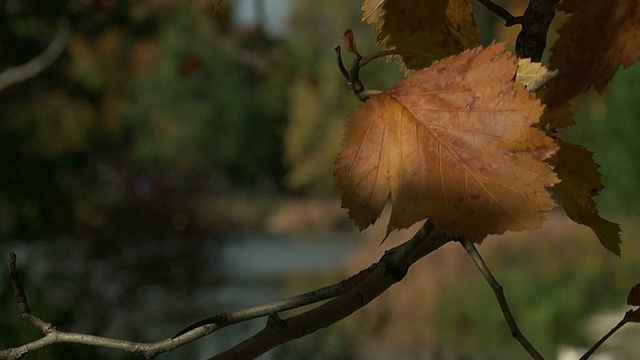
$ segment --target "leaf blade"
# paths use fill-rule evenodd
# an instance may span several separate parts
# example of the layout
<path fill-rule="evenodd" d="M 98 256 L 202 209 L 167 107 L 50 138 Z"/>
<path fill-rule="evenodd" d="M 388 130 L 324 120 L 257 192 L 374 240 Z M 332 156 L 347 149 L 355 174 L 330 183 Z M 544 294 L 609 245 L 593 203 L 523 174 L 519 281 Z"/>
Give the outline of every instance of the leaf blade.
<path fill-rule="evenodd" d="M 427 217 L 451 236 L 465 235 L 470 240 L 479 242 L 488 234 L 499 234 L 509 230 L 523 230 L 538 227 L 544 219 L 544 212 L 556 206 L 546 189 L 558 180 L 544 160 L 555 152 L 557 146 L 544 133 L 531 127 L 540 117 L 543 107 L 522 86 L 511 82 L 516 66 L 516 59 L 503 53 L 505 44 L 496 44 L 484 50 L 478 48 L 444 60 L 429 68 L 412 74 L 388 92 L 374 96 L 352 115 L 347 126 L 342 150 L 336 161 L 336 186 L 343 190 L 343 206 L 350 209 L 350 215 L 362 230 L 378 217 L 387 198 L 391 196 L 392 212 L 387 232 L 408 226 Z M 360 152 L 366 148 L 378 149 L 370 158 L 363 157 Z M 386 129 L 366 139 L 370 127 Z M 369 200 L 366 193 L 375 187 L 375 201 Z"/>
<path fill-rule="evenodd" d="M 620 245 L 621 241 L 620 234 L 621 230 L 619 224 L 606 220 L 600 216 L 593 198 L 604 188 L 600 180 L 600 174 L 597 170 L 598 166 L 593 159 L 593 153 L 583 147 L 559 140 L 560 148 L 551 162 L 561 182 L 554 187 L 565 212 L 574 222 L 590 227 L 594 232 L 603 246 L 611 252 L 619 256 L 621 255 Z"/>

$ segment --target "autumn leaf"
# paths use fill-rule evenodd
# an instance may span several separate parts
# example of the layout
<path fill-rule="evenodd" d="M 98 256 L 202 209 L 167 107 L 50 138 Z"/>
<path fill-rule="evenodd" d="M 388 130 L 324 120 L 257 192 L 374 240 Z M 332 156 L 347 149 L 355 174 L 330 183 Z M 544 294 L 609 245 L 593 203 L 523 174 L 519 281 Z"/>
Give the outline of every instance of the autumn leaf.
<path fill-rule="evenodd" d="M 343 142 L 343 149 L 336 159 L 336 186 L 344 191 L 342 201 L 357 225 L 362 229 L 375 222 L 390 196 L 393 210 L 386 232 L 407 227 L 428 217 L 441 229 L 451 236 L 463 235 L 470 240 L 479 242 L 488 234 L 501 234 L 508 230 L 524 230 L 538 227 L 544 220 L 544 213 L 556 206 L 546 188 L 558 181 L 544 160 L 555 152 L 557 146 L 544 133 L 531 127 L 541 116 L 543 108 L 522 86 L 511 81 L 516 71 L 517 58 L 503 53 L 505 46 L 504 42 L 484 49 L 477 48 L 446 59 L 426 69 L 413 73 L 389 91 L 373 96 L 350 116 Z"/>
<path fill-rule="evenodd" d="M 479 45 L 479 32 L 474 19 L 470 0 L 406 0 L 402 1 L 384 0 L 365 0 L 362 8 L 364 21 L 374 25 L 377 43 L 391 49 L 407 50 L 420 52 L 425 55 L 407 54 L 401 55 L 401 69 L 406 70 L 415 70 L 424 68 L 432 64 L 434 60 L 439 60 L 450 55 L 457 54 L 466 49 Z"/>
<path fill-rule="evenodd" d="M 523 84 L 527 89 L 531 85 L 536 83 L 539 79 L 550 71 L 539 62 L 531 62 L 531 59 L 520 59 L 518 63 L 518 67 L 516 75 L 516 82 Z"/>
<path fill-rule="evenodd" d="M 553 107 L 559 106 L 581 92 L 592 86 L 601 93 L 620 66 L 628 67 L 640 59 L 640 7 L 637 0 L 563 0 L 557 8 L 571 15 L 568 20 L 558 31 L 560 37 L 552 48 L 552 54 L 550 58 L 550 69 L 559 69 L 559 74 L 550 83 L 551 90 L 546 104 Z"/>
<path fill-rule="evenodd" d="M 343 36 L 343 45 L 345 49 L 360 58 L 362 57 L 358 50 L 357 51 L 356 43 L 355 43 L 353 31 L 351 29 L 347 29 L 349 30 L 346 30 Z"/>
<path fill-rule="evenodd" d="M 575 222 L 588 226 L 594 231 L 602 245 L 608 250 L 620 257 L 620 226 L 602 218 L 599 214 L 593 197 L 599 194 L 603 187 L 600 180 L 600 175 L 597 170 L 598 166 L 593 160 L 592 153 L 583 147 L 559 140 L 558 144 L 560 148 L 554 157 L 550 160 L 561 182 L 555 186 L 559 199 L 567 215 Z"/>
<path fill-rule="evenodd" d="M 559 129 L 566 128 L 575 125 L 575 120 L 572 112 L 570 108 L 571 104 L 566 102 L 564 105 L 554 108 L 546 107 L 539 123 L 535 125 L 539 129 L 547 131 L 554 132 Z M 542 100 L 544 105 L 544 94 Z M 547 90 L 543 88 L 543 92 Z"/>

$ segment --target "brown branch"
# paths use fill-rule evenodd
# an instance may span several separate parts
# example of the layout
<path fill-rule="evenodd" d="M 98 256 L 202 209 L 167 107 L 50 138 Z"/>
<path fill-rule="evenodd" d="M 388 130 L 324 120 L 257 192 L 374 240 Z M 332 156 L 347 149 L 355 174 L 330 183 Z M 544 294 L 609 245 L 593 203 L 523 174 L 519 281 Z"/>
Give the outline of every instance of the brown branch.
<path fill-rule="evenodd" d="M 283 319 L 273 316 L 263 330 L 232 348 L 211 358 L 215 360 L 226 359 L 249 359 L 257 357 L 285 342 L 304 336 L 331 325 L 355 312 L 384 292 L 392 285 L 401 280 L 413 263 L 450 241 L 448 237 L 436 229 L 431 222 L 427 222 L 423 228 L 410 240 L 386 252 L 379 261 L 362 272 L 362 278 L 349 289 L 349 291 L 318 307 L 298 315 Z"/>
<path fill-rule="evenodd" d="M 350 278 L 342 281 L 339 283 L 312 291 L 299 295 L 231 313 L 225 312 L 197 322 L 178 332 L 173 338 L 176 338 L 191 331 L 192 330 L 205 325 L 212 324 L 219 328 L 231 325 L 236 323 L 270 315 L 271 314 L 293 309 L 312 304 L 329 299 L 333 298 L 347 291 L 351 282 L 358 278 L 360 273 Z"/>
<path fill-rule="evenodd" d="M 468 241 L 464 237 L 459 240 L 493 291 L 505 319 L 511 331 L 512 336 L 518 341 L 531 356 L 533 359 L 540 360 L 545 360 L 541 355 L 526 338 L 522 332 L 520 331 L 506 299 L 503 288 L 495 278 L 477 250 L 472 242 Z"/>
<path fill-rule="evenodd" d="M 16 262 L 17 258 L 16 254 L 13 251 L 9 253 L 9 259 L 8 263 L 10 274 L 11 281 L 14 289 L 14 295 L 21 315 L 25 314 L 30 314 L 31 312 L 23 285 L 21 281 Z"/>
<path fill-rule="evenodd" d="M 403 278 L 411 264 L 448 242 L 448 238 L 438 231 L 428 222 L 412 239 L 397 247 L 386 252 L 379 262 L 340 283 L 297 296 L 248 309 L 230 313 L 224 313 L 205 320 L 196 327 L 191 326 L 176 337 L 152 343 L 137 342 L 78 333 L 60 331 L 51 324 L 30 313 L 21 314 L 20 317 L 31 322 L 43 331 L 45 335 L 39 339 L 21 346 L 0 351 L 0 359 L 18 359 L 29 353 L 56 343 L 75 343 L 120 350 L 143 356 L 150 359 L 208 335 L 226 326 L 259 317 L 270 316 L 265 332 L 270 333 L 272 329 L 280 329 L 285 324 L 287 331 L 266 342 L 262 338 L 264 334 L 255 336 L 229 351 L 240 354 L 262 353 L 281 343 L 310 333 L 334 323 L 360 308 L 383 292 L 390 286 Z M 318 302 L 331 298 L 335 299 L 314 309 L 288 319 L 282 320 L 276 314 L 280 312 Z M 10 259 L 10 267 L 13 278 L 19 279 L 14 254 Z M 18 280 L 13 284 L 22 284 Z"/>
<path fill-rule="evenodd" d="M 65 22 L 62 28 L 48 46 L 44 52 L 24 64 L 7 69 L 0 73 L 0 91 L 18 83 L 25 81 L 36 76 L 53 64 L 63 52 L 69 40 L 71 33 L 68 23 Z"/>
<path fill-rule="evenodd" d="M 523 58 L 530 58 L 535 62 L 540 62 L 544 51 L 546 47 L 546 40 L 548 31 L 556 12 L 556 6 L 559 0 L 530 0 L 529 4 L 522 17 L 522 29 L 517 37 L 515 46 L 518 57 Z"/>
<path fill-rule="evenodd" d="M 546 47 L 546 39 L 549 28 L 552 21 L 555 16 L 556 6 L 559 0 L 530 0 L 527 8 L 522 16 L 515 17 L 507 10 L 489 0 L 477 0 L 491 11 L 506 21 L 505 26 L 509 27 L 518 24 L 522 24 L 522 29 L 516 39 L 516 53 L 519 58 L 530 58 L 535 62 L 540 62 L 544 51 Z"/>

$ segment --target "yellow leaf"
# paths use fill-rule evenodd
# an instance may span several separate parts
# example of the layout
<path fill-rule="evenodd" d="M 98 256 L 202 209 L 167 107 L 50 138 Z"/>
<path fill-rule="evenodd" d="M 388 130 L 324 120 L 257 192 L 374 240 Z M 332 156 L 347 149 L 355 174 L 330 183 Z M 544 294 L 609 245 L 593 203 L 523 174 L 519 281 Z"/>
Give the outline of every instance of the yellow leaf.
<path fill-rule="evenodd" d="M 425 55 L 407 54 L 401 55 L 401 69 L 406 70 L 416 70 L 429 66 L 436 60 L 455 54 L 479 44 L 479 33 L 474 19 L 470 0 L 405 0 L 401 1 L 393 0 L 365 0 L 362 8 L 364 21 L 373 25 L 378 44 L 393 49 L 416 51 Z"/>
<path fill-rule="evenodd" d="M 538 62 L 531 62 L 531 59 L 520 59 L 518 63 L 518 69 L 516 75 L 516 82 L 523 84 L 527 88 L 533 83 L 537 81 L 541 77 L 549 72 L 548 69 Z"/>
<path fill-rule="evenodd" d="M 588 226 L 593 230 L 604 247 L 615 254 L 620 256 L 620 226 L 602 218 L 599 214 L 593 199 L 603 188 L 600 179 L 600 175 L 597 170 L 598 166 L 593 160 L 592 153 L 583 147 L 559 140 L 558 144 L 560 148 L 555 157 L 549 160 L 561 181 L 555 187 L 560 201 L 567 215 L 575 222 Z"/>
<path fill-rule="evenodd" d="M 479 243 L 487 234 L 501 234 L 508 230 L 524 230 L 538 227 L 544 219 L 544 213 L 556 206 L 546 188 L 558 181 L 544 160 L 555 152 L 557 145 L 540 131 L 530 126 L 540 118 L 543 108 L 539 101 L 530 97 L 528 91 L 511 80 L 516 70 L 517 59 L 503 52 L 506 44 L 496 44 L 484 50 L 477 48 L 443 60 L 429 68 L 413 73 L 391 90 L 374 96 L 351 115 L 343 141 L 343 149 L 337 158 L 335 175 L 337 187 L 343 190 L 343 205 L 361 229 L 376 221 L 390 194 L 392 203 L 392 212 L 387 232 L 407 226 L 429 217 L 438 227 L 452 236 L 464 236 Z"/>

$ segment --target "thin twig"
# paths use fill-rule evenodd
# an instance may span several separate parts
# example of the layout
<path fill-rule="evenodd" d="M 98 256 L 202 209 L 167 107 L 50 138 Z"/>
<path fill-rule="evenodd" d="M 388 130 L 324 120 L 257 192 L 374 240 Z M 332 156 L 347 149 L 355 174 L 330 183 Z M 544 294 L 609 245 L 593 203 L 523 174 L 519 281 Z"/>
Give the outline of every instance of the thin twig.
<path fill-rule="evenodd" d="M 0 73 L 0 91 L 1 91 L 13 85 L 27 80 L 36 76 L 54 63 L 57 58 L 61 55 L 67 44 L 71 34 L 71 31 L 68 22 L 64 21 L 61 29 L 42 54 L 39 55 L 24 64 L 7 69 Z"/>
<path fill-rule="evenodd" d="M 463 246 L 474 263 L 490 286 L 494 293 L 504 317 L 511 331 L 512 336 L 520 343 L 531 356 L 533 359 L 540 360 L 545 360 L 541 355 L 526 338 L 522 332 L 520 331 L 506 299 L 503 288 L 495 278 L 472 242 L 462 237 L 460 241 Z"/>
<path fill-rule="evenodd" d="M 528 85 L 526 89 L 533 93 L 535 93 L 536 92 L 544 86 L 558 74 L 559 70 L 555 68 L 555 70 L 550 71 L 539 77 Z"/>
<path fill-rule="evenodd" d="M 579 360 L 587 360 L 606 340 L 621 328 L 629 321 L 626 317 L 621 320 L 621 321 L 617 323 L 615 327 L 614 327 L 589 349 Z"/>
<path fill-rule="evenodd" d="M 349 81 L 350 77 L 349 73 L 344 65 L 341 55 L 341 47 L 337 45 L 334 49 L 336 56 L 336 61 L 339 68 L 343 76 Z"/>
<path fill-rule="evenodd" d="M 16 302 L 21 315 L 31 313 L 24 287 L 21 281 L 16 262 L 17 258 L 16 254 L 12 251 L 8 255 L 9 258 L 8 263 L 10 274 L 11 281 L 13 285 Z"/>
<path fill-rule="evenodd" d="M 409 50 L 393 49 L 388 50 L 383 50 L 372 53 L 366 55 L 359 60 L 359 64 L 362 69 L 365 66 L 371 61 L 381 57 L 393 55 L 402 55 L 404 54 L 425 57 L 438 58 L 435 55 L 428 53 L 420 51 Z"/>
<path fill-rule="evenodd" d="M 348 290 L 348 285 L 352 278 L 350 278 L 339 283 L 322 288 L 299 295 L 250 308 L 230 313 L 226 312 L 199 321 L 178 332 L 173 338 L 176 338 L 192 330 L 207 324 L 214 324 L 219 327 L 222 327 L 249 320 L 292 309 L 308 305 L 336 297 Z"/>

